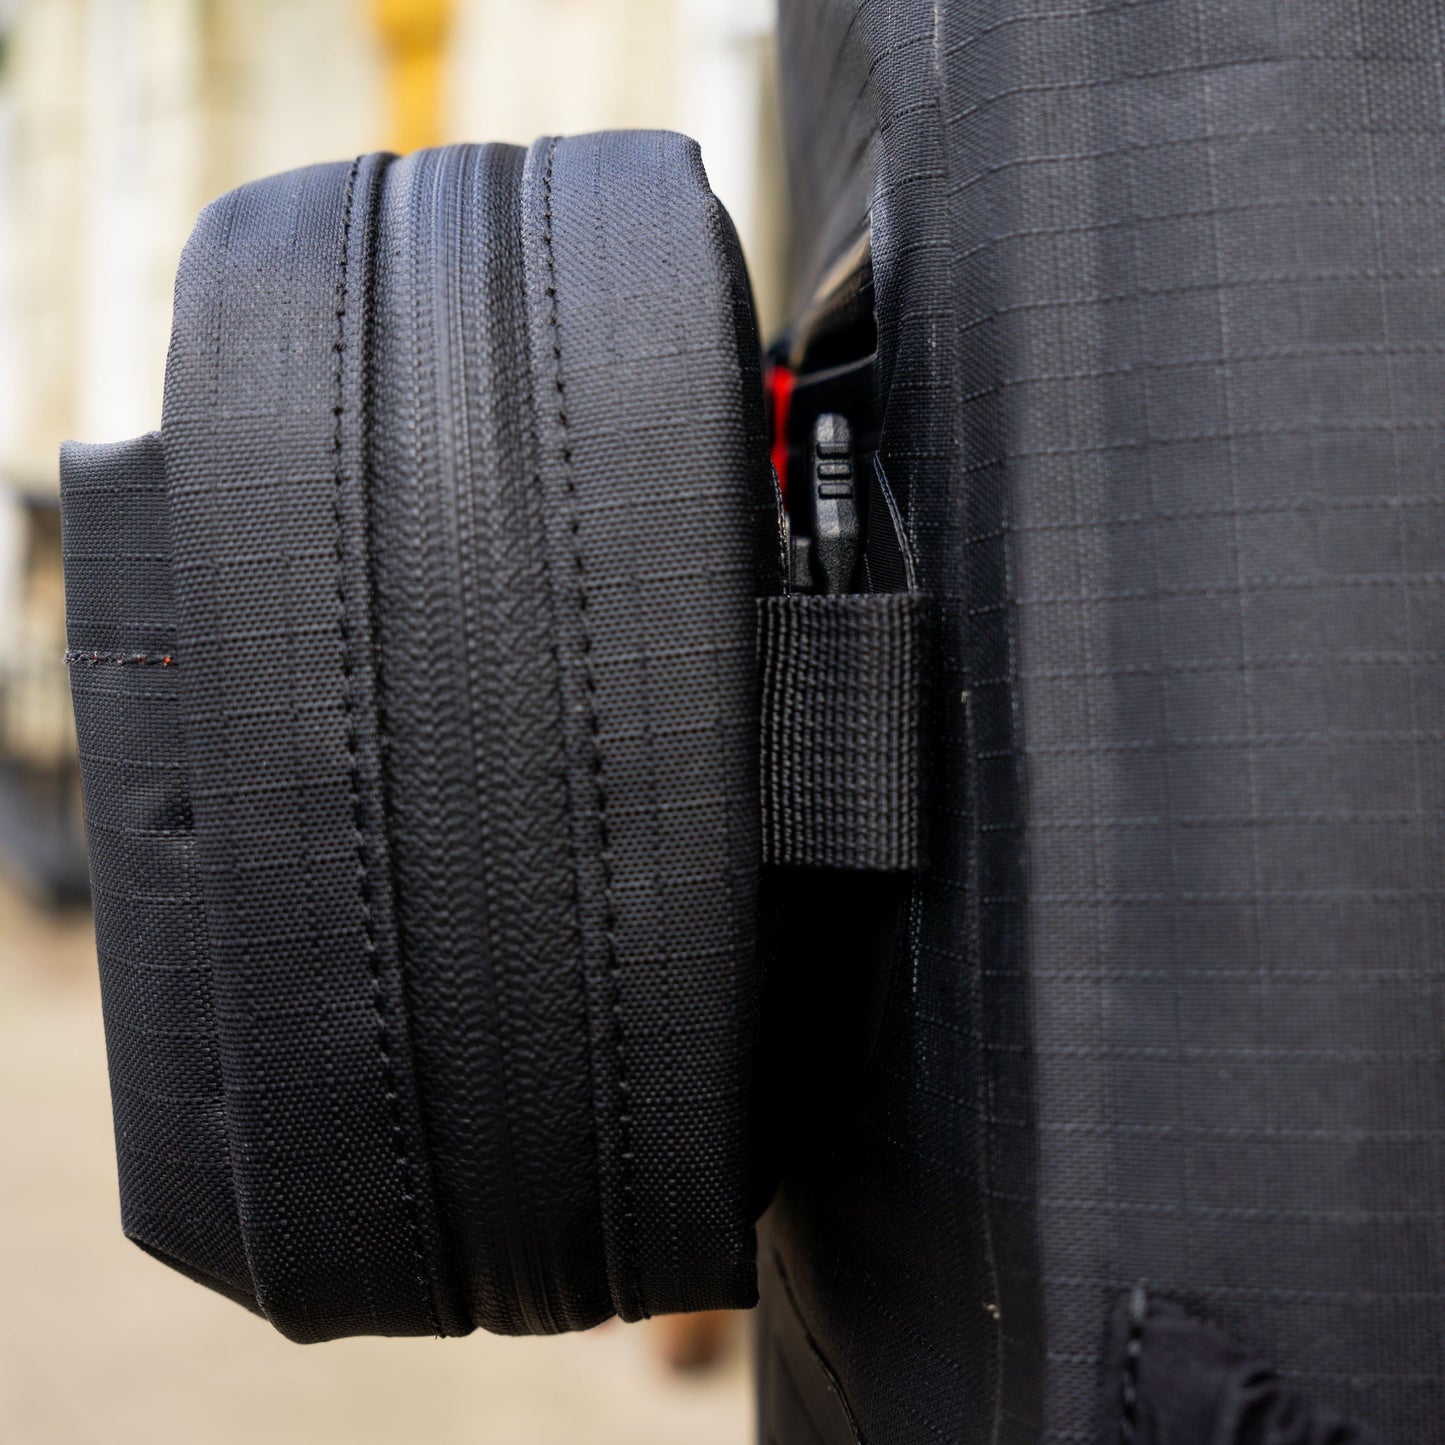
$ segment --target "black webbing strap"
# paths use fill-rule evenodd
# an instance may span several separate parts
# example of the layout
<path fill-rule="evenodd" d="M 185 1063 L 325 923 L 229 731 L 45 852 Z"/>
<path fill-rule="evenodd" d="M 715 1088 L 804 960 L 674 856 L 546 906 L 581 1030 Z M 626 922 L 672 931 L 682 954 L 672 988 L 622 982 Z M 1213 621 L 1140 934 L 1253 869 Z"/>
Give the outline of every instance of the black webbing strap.
<path fill-rule="evenodd" d="M 758 645 L 761 681 L 761 788 L 764 863 L 872 871 L 909 871 L 922 865 L 919 750 L 924 602 L 915 592 L 832 596 L 799 595 L 759 599 Z"/>

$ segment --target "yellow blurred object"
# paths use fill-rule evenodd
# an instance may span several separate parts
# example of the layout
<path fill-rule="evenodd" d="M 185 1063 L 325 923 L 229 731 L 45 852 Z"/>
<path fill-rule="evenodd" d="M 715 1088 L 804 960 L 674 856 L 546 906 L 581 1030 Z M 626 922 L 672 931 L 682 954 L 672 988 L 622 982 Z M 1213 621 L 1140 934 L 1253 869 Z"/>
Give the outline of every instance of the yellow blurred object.
<path fill-rule="evenodd" d="M 385 53 L 391 129 L 389 148 L 401 153 L 439 144 L 442 140 L 443 86 L 446 52 L 451 30 L 453 0 L 372 0 L 371 13 Z"/>

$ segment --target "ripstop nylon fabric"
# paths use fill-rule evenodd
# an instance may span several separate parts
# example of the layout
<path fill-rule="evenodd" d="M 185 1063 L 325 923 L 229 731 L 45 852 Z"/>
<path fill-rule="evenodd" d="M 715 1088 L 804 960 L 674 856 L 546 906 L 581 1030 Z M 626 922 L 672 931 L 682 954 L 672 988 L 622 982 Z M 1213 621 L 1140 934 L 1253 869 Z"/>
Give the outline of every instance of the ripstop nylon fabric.
<path fill-rule="evenodd" d="M 147 1248 L 257 1309 L 290 1337 L 580 1328 L 608 1315 L 749 1304 L 754 1296 L 749 1096 L 756 1003 L 757 779 L 755 597 L 780 585 L 750 300 L 735 237 L 689 141 L 661 133 L 630 133 L 319 166 L 241 188 L 203 213 L 180 265 L 162 439 L 66 453 L 65 516 L 71 647 L 91 832 L 127 1230 Z"/>
<path fill-rule="evenodd" d="M 1152 1299 L 1142 1284 L 1124 1295 L 1115 1313 L 1107 1353 L 1098 1445 L 1381 1445 L 1373 1431 L 1350 1424 L 1328 1406 L 1306 1397 L 1282 1380 L 1272 1368 L 1171 1301 Z"/>
<path fill-rule="evenodd" d="M 446 1283 L 406 1021 L 384 824 L 366 544 L 363 396 L 375 209 L 388 162 L 383 157 L 289 173 L 233 192 L 203 212 L 179 266 L 163 425 L 181 665 L 186 671 L 182 712 L 206 913 L 235 1185 L 254 1285 L 262 1312 L 284 1332 L 305 1342 L 349 1333 L 443 1333 L 465 1327 Z"/>
<path fill-rule="evenodd" d="M 98 956 L 112 1094 L 123 1229 L 144 1249 L 252 1309 L 255 1304 L 237 1210 L 221 1080 L 204 907 L 190 805 L 190 780 L 183 740 L 163 455 L 159 433 L 105 447 L 67 443 L 60 459 L 68 650 L 86 813 Z"/>
<path fill-rule="evenodd" d="M 531 147 L 523 187 L 525 258 L 541 484 L 554 589 L 577 858 L 578 905 L 589 999 L 606 1251 L 616 1310 L 628 1320 L 661 1307 L 696 1308 L 754 1300 L 750 1062 L 757 1022 L 758 759 L 754 599 L 778 588 L 775 500 L 764 439 L 758 343 L 741 252 L 728 215 L 708 190 L 696 143 L 659 132 L 612 132 Z"/>
<path fill-rule="evenodd" d="M 779 38 L 800 293 L 870 215 L 880 348 L 883 453 L 936 615 L 929 871 L 914 893 L 911 937 L 873 1062 L 796 1141 L 767 1230 L 803 1319 L 868 1441 L 1093 1442 L 1106 1326 L 1115 1299 L 1140 1279 L 1181 1297 L 1290 1384 L 1393 1441 L 1437 1440 L 1445 1410 L 1445 1038 L 1442 1004 L 1441 673 L 1445 287 L 1441 10 L 1426 0 L 1254 0 L 1105 5 L 1079 0 L 784 0 Z M 784 1347 L 763 1410 L 765 1432 L 797 1406 Z"/>

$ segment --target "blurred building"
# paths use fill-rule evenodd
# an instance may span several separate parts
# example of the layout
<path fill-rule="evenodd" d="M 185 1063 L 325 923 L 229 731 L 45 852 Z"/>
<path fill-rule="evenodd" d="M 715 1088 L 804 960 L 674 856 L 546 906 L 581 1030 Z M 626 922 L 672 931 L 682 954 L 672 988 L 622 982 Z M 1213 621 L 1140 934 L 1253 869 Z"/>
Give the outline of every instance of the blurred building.
<path fill-rule="evenodd" d="M 51 830 L 72 827 L 66 773 L 71 746 L 55 515 L 56 451 L 63 437 L 113 441 L 158 426 L 174 267 L 197 211 L 214 196 L 248 179 L 309 162 L 457 140 L 513 140 L 606 127 L 663 126 L 698 138 L 712 182 L 739 226 L 766 323 L 778 320 L 780 157 L 772 85 L 772 0 L 0 0 L 0 866 L 51 866 L 14 856 Z"/>

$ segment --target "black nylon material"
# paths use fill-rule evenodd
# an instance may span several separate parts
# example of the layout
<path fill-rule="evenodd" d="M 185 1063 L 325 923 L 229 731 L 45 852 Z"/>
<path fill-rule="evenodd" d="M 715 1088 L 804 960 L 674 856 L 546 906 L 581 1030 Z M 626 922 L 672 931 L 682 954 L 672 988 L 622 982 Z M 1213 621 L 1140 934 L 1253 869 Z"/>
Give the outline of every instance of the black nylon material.
<path fill-rule="evenodd" d="M 95 872 L 126 1228 L 143 1246 L 261 1311 L 290 1337 L 580 1328 L 609 1315 L 749 1304 L 754 1297 L 750 1115 L 755 1018 L 758 854 L 755 597 L 780 583 L 750 305 L 737 243 L 689 141 L 649 133 L 441 151 L 312 168 L 242 188 L 202 215 L 179 269 L 162 443 L 67 451 L 65 495 L 70 632 Z"/>
<path fill-rule="evenodd" d="M 874 1063 L 836 1088 L 832 1115 L 797 1131 L 770 1226 L 798 1307 L 869 1441 L 1092 1442 L 1112 1302 L 1141 1278 L 1177 1296 L 1300 1391 L 1392 1442 L 1438 1440 L 1445 1411 L 1445 1031 L 1441 1027 L 1441 638 L 1445 299 L 1441 8 L 1424 0 L 1254 0 L 1103 5 L 1087 0 L 786 0 L 781 9 L 781 66 L 800 292 L 871 213 L 885 459 L 936 617 L 929 857 Z"/>
<path fill-rule="evenodd" d="M 1114 1314 L 1100 1409 L 1099 1445 L 1381 1445 L 1374 1432 L 1350 1424 L 1330 1408 L 1304 1396 L 1279 1378 L 1274 1369 L 1189 1313 L 1176 1301 L 1152 1298 L 1143 1283 L 1120 1299 Z"/>
<path fill-rule="evenodd" d="M 544 549 L 527 347 L 520 231 L 523 149 L 493 145 L 422 152 L 392 165 L 380 225 L 378 307 L 372 344 L 370 469 L 383 726 L 386 736 L 388 814 L 416 1047 L 441 1204 L 474 1319 L 494 1330 L 540 1332 L 591 1324 L 611 1313 L 602 1256 L 586 1001 L 581 974 L 557 663 L 550 630 L 551 591 Z"/>
<path fill-rule="evenodd" d="M 387 162 L 375 159 L 290 173 L 234 192 L 205 211 L 185 251 L 178 277 L 163 426 L 191 791 L 214 972 L 221 1061 L 239 1209 L 260 1306 L 281 1331 L 303 1342 L 354 1333 L 445 1333 L 461 1326 L 443 1274 L 401 985 L 380 787 L 362 466 L 365 336 L 375 199 Z"/>
<path fill-rule="evenodd" d="M 60 460 L 69 667 L 78 738 L 115 1129 L 123 1229 L 140 1247 L 252 1309 L 256 1306 L 235 1200 L 214 1014 L 210 955 L 190 804 L 190 777 L 182 733 L 163 452 L 159 433 L 107 447 L 67 443 Z"/>
<path fill-rule="evenodd" d="M 533 144 L 523 179 L 526 286 L 539 457 L 562 695 L 593 1070 L 608 1275 L 617 1313 L 631 1320 L 669 1299 L 674 1310 L 751 1302 L 756 1295 L 750 1208 L 750 1054 L 756 1029 L 757 977 L 734 960 L 755 958 L 759 844 L 754 606 L 757 594 L 777 587 L 775 517 L 752 343 L 737 297 L 741 261 L 729 221 L 707 188 L 695 143 L 662 132 L 616 132 Z"/>
<path fill-rule="evenodd" d="M 876 593 L 841 596 L 797 595 L 759 599 L 758 612 L 761 697 L 761 788 L 764 862 L 771 864 L 856 871 L 905 872 L 921 866 L 923 859 L 921 772 L 924 607 L 917 595 Z"/>

